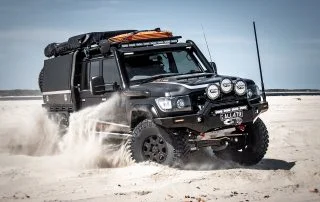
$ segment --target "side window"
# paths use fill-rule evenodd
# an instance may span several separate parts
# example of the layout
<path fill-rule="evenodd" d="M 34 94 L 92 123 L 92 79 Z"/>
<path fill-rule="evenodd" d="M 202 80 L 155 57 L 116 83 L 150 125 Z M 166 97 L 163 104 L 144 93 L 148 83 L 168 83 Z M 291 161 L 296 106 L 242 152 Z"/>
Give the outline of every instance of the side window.
<path fill-rule="evenodd" d="M 158 57 L 158 59 L 161 63 L 161 65 L 164 71 L 168 72 L 166 73 L 171 73 L 170 67 L 169 65 L 168 56 L 165 54 L 160 54 Z"/>
<path fill-rule="evenodd" d="M 81 73 L 82 77 L 81 82 L 81 89 L 88 89 L 88 71 L 89 63 L 83 62 L 81 66 Z"/>
<path fill-rule="evenodd" d="M 200 71 L 201 73 L 201 70 L 199 66 L 201 64 L 197 64 L 193 55 L 191 55 L 187 52 L 186 51 L 183 51 L 179 52 L 173 52 L 173 55 L 178 72 L 179 73 L 185 74 L 186 73 L 198 72 Z"/>
<path fill-rule="evenodd" d="M 95 77 L 100 75 L 100 70 L 99 65 L 100 67 L 99 61 L 95 61 L 91 62 L 90 78 Z"/>
<path fill-rule="evenodd" d="M 115 60 L 112 56 L 112 58 L 110 58 L 103 60 L 103 73 L 104 81 L 107 85 L 108 84 L 116 82 L 117 84 L 121 86 L 121 81 L 120 74 Z"/>

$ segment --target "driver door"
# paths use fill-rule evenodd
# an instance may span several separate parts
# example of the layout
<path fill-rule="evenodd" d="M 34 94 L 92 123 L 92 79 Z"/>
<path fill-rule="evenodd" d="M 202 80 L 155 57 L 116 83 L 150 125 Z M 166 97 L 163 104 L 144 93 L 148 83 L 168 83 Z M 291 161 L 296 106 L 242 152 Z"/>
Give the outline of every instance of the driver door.
<path fill-rule="evenodd" d="M 101 60 L 91 60 L 93 61 L 84 62 L 82 66 L 82 78 L 80 94 L 80 101 L 81 109 L 85 108 L 90 106 L 97 105 L 106 100 L 106 96 L 105 94 L 99 95 L 93 95 L 90 90 L 90 81 L 92 77 L 100 76 L 102 75 Z"/>

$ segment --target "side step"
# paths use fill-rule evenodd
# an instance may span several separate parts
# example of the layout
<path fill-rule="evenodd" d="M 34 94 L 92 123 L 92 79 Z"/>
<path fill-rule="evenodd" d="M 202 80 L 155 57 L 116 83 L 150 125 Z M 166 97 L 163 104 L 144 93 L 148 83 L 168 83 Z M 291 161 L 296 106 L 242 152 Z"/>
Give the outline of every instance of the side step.
<path fill-rule="evenodd" d="M 125 140 L 129 138 L 130 136 L 131 138 L 131 134 L 124 133 L 120 133 L 106 132 L 96 132 L 102 140 Z"/>

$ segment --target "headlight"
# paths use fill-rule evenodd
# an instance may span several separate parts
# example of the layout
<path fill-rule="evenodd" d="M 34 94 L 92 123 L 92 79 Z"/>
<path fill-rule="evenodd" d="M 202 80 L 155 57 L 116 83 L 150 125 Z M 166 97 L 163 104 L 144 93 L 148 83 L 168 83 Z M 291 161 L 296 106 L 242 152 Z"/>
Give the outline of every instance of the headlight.
<path fill-rule="evenodd" d="M 213 100 L 217 99 L 220 95 L 220 90 L 218 86 L 219 85 L 213 84 L 209 86 L 206 91 L 208 97 L 212 100 Z"/>
<path fill-rule="evenodd" d="M 247 98 L 249 99 L 256 98 L 262 95 L 261 94 L 259 87 L 256 85 L 252 85 L 254 86 L 247 86 Z"/>
<path fill-rule="evenodd" d="M 222 92 L 226 93 L 230 93 L 232 91 L 233 85 L 231 80 L 227 78 L 226 78 L 222 80 L 221 83 L 221 88 Z"/>
<path fill-rule="evenodd" d="M 181 109 L 185 107 L 186 105 L 186 103 L 184 99 L 179 98 L 176 103 L 177 107 L 177 108 Z"/>
<path fill-rule="evenodd" d="M 159 97 L 161 98 L 157 98 L 156 101 L 157 104 L 162 111 L 171 110 L 172 108 L 172 100 L 170 98 L 164 97 Z"/>
<path fill-rule="evenodd" d="M 245 94 L 247 90 L 247 87 L 245 82 L 241 80 L 240 80 L 236 82 L 235 85 L 235 91 L 237 95 L 241 96 Z"/>
<path fill-rule="evenodd" d="M 161 110 L 165 112 L 180 111 L 191 111 L 191 102 L 189 96 L 180 96 L 176 97 L 162 97 L 155 99 L 155 100 L 157 104 L 160 109 Z"/>

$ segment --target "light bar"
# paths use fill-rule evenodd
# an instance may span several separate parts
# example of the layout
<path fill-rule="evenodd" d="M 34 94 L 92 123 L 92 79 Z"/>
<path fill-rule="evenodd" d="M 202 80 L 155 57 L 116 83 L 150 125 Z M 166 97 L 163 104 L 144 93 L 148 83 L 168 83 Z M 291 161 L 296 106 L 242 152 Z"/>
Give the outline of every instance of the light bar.
<path fill-rule="evenodd" d="M 178 39 L 174 39 L 170 40 L 161 40 L 157 41 L 141 42 L 125 44 L 121 44 L 121 46 L 122 48 L 135 47 L 152 46 L 165 45 L 169 44 L 173 44 L 178 43 Z"/>

